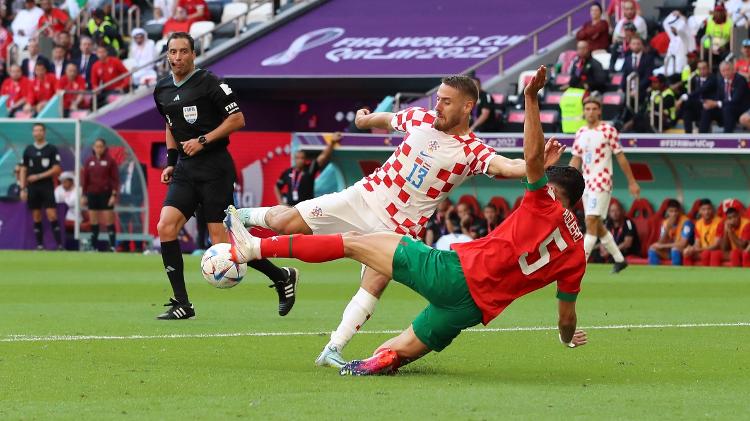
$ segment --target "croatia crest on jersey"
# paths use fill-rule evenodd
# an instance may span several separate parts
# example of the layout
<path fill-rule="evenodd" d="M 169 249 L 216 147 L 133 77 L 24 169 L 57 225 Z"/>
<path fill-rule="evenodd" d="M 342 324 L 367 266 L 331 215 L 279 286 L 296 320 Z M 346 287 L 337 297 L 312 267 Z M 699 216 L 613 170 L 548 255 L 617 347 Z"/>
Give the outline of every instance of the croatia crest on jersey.
<path fill-rule="evenodd" d="M 185 121 L 189 124 L 194 124 L 197 120 L 198 114 L 197 110 L 197 106 L 186 106 L 188 107 L 183 107 L 183 114 Z"/>

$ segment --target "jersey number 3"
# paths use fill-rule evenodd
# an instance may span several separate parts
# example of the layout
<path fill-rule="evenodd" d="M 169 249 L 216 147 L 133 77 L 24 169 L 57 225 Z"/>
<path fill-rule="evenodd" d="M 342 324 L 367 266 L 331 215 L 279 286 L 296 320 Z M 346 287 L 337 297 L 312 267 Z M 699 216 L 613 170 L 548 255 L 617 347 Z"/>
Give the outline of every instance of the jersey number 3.
<path fill-rule="evenodd" d="M 531 264 L 527 262 L 528 253 L 523 253 L 518 260 L 522 273 L 527 276 L 537 271 L 549 263 L 551 259 L 548 247 L 554 241 L 560 251 L 562 251 L 566 249 L 568 245 L 563 238 L 559 228 L 556 228 L 553 232 L 540 243 L 538 250 L 540 255 L 539 259 Z"/>

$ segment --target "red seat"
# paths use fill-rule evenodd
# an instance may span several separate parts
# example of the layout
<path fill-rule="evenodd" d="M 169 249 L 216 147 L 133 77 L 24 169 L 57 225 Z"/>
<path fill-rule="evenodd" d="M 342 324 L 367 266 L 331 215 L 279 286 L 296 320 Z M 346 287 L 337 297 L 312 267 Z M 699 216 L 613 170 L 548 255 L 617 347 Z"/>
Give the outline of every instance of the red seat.
<path fill-rule="evenodd" d="M 702 199 L 696 199 L 693 203 L 693 204 L 691 208 L 687 214 L 688 217 L 693 220 L 696 220 L 698 212 L 700 207 L 700 203 Z"/>
<path fill-rule="evenodd" d="M 641 245 L 640 256 L 646 256 L 647 254 L 648 248 L 652 242 L 649 241 L 652 235 L 653 229 L 653 220 L 658 217 L 654 211 L 652 205 L 645 199 L 636 199 L 631 206 L 627 215 L 634 223 L 640 239 L 641 239 Z"/>
<path fill-rule="evenodd" d="M 621 83 L 623 78 L 623 74 L 621 73 L 612 73 L 610 77 L 610 86 L 620 86 Z"/>
<path fill-rule="evenodd" d="M 481 208 L 477 199 L 472 195 L 464 195 L 459 198 L 458 203 L 463 203 L 467 204 L 470 208 L 474 217 L 479 217 L 481 214 Z"/>
<path fill-rule="evenodd" d="M 723 217 L 726 215 L 726 211 L 731 208 L 737 209 L 740 215 L 744 214 L 746 210 L 743 204 L 738 200 L 733 198 L 729 198 L 722 201 L 719 206 L 718 213 L 717 211 L 718 216 Z"/>
<path fill-rule="evenodd" d="M 558 57 L 557 63 L 560 64 L 560 74 L 569 74 L 571 65 L 573 61 L 577 54 L 576 50 L 567 50 L 560 53 Z"/>
<path fill-rule="evenodd" d="M 558 86 L 566 85 L 569 84 L 571 77 L 569 74 L 565 73 L 561 73 L 556 76 L 554 80 L 554 84 Z"/>
<path fill-rule="evenodd" d="M 495 206 L 498 211 L 499 215 L 503 218 L 507 218 L 507 217 L 511 212 L 511 208 L 506 199 L 500 196 L 495 196 L 490 199 L 489 203 Z"/>
<path fill-rule="evenodd" d="M 553 92 L 548 92 L 545 96 L 543 103 L 546 105 L 554 105 L 559 106 L 561 98 L 563 94 L 564 93 L 559 91 L 555 91 Z"/>
<path fill-rule="evenodd" d="M 496 105 L 504 105 L 505 103 L 506 97 L 504 94 L 500 93 L 494 93 L 490 95 L 493 99 Z"/>

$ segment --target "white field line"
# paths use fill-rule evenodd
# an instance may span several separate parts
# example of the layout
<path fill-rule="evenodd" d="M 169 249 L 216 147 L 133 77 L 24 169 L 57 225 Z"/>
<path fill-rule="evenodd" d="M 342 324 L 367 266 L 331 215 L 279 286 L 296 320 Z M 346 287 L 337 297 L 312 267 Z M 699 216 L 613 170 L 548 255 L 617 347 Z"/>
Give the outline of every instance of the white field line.
<path fill-rule="evenodd" d="M 219 333 L 172 334 L 158 335 L 128 335 L 124 336 L 106 335 L 48 335 L 44 336 L 26 335 L 10 335 L 0 338 L 0 342 L 39 342 L 128 340 L 171 339 L 218 338 L 247 337 L 281 337 L 304 336 L 327 336 L 330 332 L 314 331 L 308 332 L 253 332 Z M 736 322 L 732 323 L 695 323 L 673 324 L 648 324 L 583 326 L 579 328 L 590 330 L 656 329 L 693 328 L 720 327 L 750 327 L 750 322 Z M 506 328 L 487 328 L 467 329 L 466 332 L 474 333 L 520 332 L 537 331 L 556 331 L 557 327 L 508 327 Z M 360 331 L 359 334 L 397 334 L 402 330 L 379 330 L 377 331 Z"/>

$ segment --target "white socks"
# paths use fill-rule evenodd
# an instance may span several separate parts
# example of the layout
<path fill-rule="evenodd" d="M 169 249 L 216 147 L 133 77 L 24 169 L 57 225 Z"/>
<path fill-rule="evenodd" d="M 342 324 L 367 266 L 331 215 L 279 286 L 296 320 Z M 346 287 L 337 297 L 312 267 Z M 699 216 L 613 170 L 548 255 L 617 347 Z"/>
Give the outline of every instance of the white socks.
<path fill-rule="evenodd" d="M 608 252 L 613 258 L 615 262 L 624 262 L 624 257 L 621 251 L 616 244 L 611 232 L 607 231 L 606 235 L 599 238 L 602 244 Z"/>
<path fill-rule="evenodd" d="M 331 339 L 328 345 L 336 347 L 339 352 L 343 349 L 365 322 L 370 318 L 379 299 L 364 289 L 360 288 L 345 309 L 339 327 L 331 334 Z"/>
<path fill-rule="evenodd" d="M 243 208 L 237 209 L 238 215 L 242 222 L 245 227 L 259 226 L 265 228 L 269 228 L 265 221 L 265 217 L 267 213 L 272 207 L 260 207 L 258 208 Z"/>
<path fill-rule="evenodd" d="M 588 260 L 589 257 L 598 239 L 598 237 L 587 233 L 584 237 L 584 248 L 586 260 Z"/>

